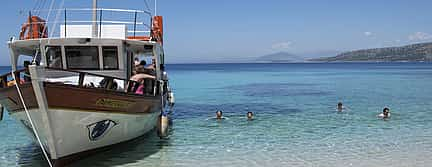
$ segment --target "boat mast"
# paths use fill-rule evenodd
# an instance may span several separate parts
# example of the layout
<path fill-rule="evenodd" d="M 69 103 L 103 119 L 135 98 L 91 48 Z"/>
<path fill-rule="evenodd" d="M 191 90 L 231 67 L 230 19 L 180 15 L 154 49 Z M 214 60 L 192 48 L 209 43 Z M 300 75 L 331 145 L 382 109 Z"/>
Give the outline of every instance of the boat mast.
<path fill-rule="evenodd" d="M 158 15 L 157 14 L 157 0 L 154 0 L 154 16 Z"/>
<path fill-rule="evenodd" d="M 93 34 L 92 32 L 92 37 L 96 37 L 98 36 L 98 32 L 97 17 L 97 0 L 93 0 L 93 6 L 92 10 L 93 8 L 92 15 L 92 24 L 93 22 L 92 30 Z"/>

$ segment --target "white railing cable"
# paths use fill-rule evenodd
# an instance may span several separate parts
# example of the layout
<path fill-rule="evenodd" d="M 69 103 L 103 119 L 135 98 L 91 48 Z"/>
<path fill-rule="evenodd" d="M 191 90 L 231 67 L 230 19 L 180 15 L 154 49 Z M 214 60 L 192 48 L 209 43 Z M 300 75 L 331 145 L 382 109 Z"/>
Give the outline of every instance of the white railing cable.
<path fill-rule="evenodd" d="M 46 27 L 47 29 L 49 25 L 48 24 L 49 19 L 51 15 L 51 9 L 52 9 L 54 4 L 54 0 L 51 0 L 51 1 L 48 14 L 47 13 L 46 26 L 44 28 L 42 32 L 42 38 L 46 30 Z M 48 33 L 47 35 L 49 35 Z M 41 39 L 40 40 L 41 42 Z"/>
<path fill-rule="evenodd" d="M 144 0 L 145 5 L 148 11 L 152 11 L 151 10 L 147 1 L 148 0 Z"/>
<path fill-rule="evenodd" d="M 15 81 L 15 86 L 17 90 L 19 96 L 22 104 L 26 113 L 26 115 L 32 127 L 32 130 L 35 135 L 40 147 L 41 148 L 44 155 L 50 167 L 53 167 L 46 151 L 42 143 L 38 133 L 30 115 L 26 105 L 20 89 L 18 85 L 19 83 L 19 82 L 16 78 L 16 77 L 13 70 L 11 73 L 13 78 Z"/>
<path fill-rule="evenodd" d="M 100 11 L 106 11 L 119 12 L 136 13 L 144 13 L 150 15 L 151 15 L 151 12 L 143 10 L 126 9 L 122 9 L 106 8 L 98 8 L 95 10 Z M 66 10 L 71 11 L 91 11 L 94 9 L 90 8 L 69 8 Z M 60 9 L 62 8 L 58 9 L 52 9 L 52 11 L 64 11 L 64 9 Z M 34 11 L 49 11 L 47 10 L 31 10 Z"/>
<path fill-rule="evenodd" d="M 57 22 L 59 18 L 61 11 L 59 11 L 61 10 L 57 11 L 54 22 Z M 51 31 L 50 37 L 52 37 L 55 31 L 56 25 L 58 24 L 53 24 L 53 28 L 51 29 L 54 31 Z M 61 9 L 64 5 L 64 0 L 62 0 L 61 4 L 60 5 Z M 51 38 L 48 39 L 48 45 L 50 42 Z"/>

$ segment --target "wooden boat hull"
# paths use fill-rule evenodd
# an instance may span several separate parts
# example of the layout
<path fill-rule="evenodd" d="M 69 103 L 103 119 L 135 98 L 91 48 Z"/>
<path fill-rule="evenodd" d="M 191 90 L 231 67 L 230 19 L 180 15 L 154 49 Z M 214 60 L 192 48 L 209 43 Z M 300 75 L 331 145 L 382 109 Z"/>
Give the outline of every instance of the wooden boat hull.
<path fill-rule="evenodd" d="M 160 96 L 156 96 L 148 97 L 140 95 L 135 95 L 98 89 L 83 88 L 69 85 L 59 84 L 45 83 L 44 86 L 48 107 L 47 111 L 41 111 L 38 106 L 31 84 L 26 84 L 20 85 L 25 101 L 34 124 L 38 132 L 44 146 L 48 153 L 55 153 L 54 161 L 67 157 L 78 155 L 82 153 L 87 153 L 91 150 L 102 148 L 136 138 L 143 135 L 156 127 L 161 108 L 161 103 Z M 15 87 L 0 89 L 0 103 L 7 108 L 11 116 L 23 124 L 30 133 L 32 133 L 31 126 L 17 93 Z M 43 118 L 46 113 L 49 119 L 48 121 Z M 50 147 L 49 141 L 53 142 Z"/>

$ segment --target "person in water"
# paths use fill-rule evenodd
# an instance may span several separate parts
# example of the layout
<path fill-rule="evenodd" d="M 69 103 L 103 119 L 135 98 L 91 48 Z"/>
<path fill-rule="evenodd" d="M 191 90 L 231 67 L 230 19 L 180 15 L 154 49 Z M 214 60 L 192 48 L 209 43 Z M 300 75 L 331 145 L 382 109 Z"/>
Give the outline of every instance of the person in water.
<path fill-rule="evenodd" d="M 344 108 L 342 102 L 339 102 L 337 105 L 337 110 L 338 112 L 342 112 Z"/>
<path fill-rule="evenodd" d="M 216 119 L 223 119 L 222 114 L 223 114 L 221 110 L 218 110 L 216 113 Z"/>
<path fill-rule="evenodd" d="M 389 118 L 390 116 L 390 112 L 389 108 L 386 107 L 384 108 L 382 113 L 377 116 L 383 118 L 386 119 L 384 118 Z"/>
<path fill-rule="evenodd" d="M 253 113 L 249 111 L 248 113 L 247 111 L 247 116 L 248 120 L 252 120 L 253 118 Z"/>

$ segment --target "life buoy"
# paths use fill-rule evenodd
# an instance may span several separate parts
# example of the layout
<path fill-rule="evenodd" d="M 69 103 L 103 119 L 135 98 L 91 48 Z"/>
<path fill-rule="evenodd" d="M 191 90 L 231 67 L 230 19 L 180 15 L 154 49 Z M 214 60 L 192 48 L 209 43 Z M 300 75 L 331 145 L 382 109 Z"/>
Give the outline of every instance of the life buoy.
<path fill-rule="evenodd" d="M 30 39 L 47 38 L 48 36 L 48 31 L 47 29 L 45 20 L 44 20 L 37 16 L 30 16 L 28 19 L 28 21 L 22 25 L 20 35 L 20 40 Z"/>
<path fill-rule="evenodd" d="M 153 19 L 152 24 L 151 37 L 161 44 L 162 46 L 163 44 L 163 21 L 162 16 L 154 16 Z"/>

